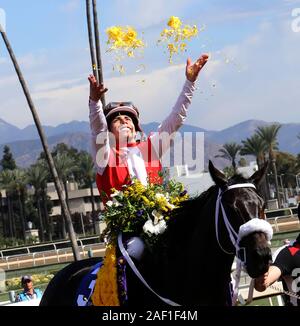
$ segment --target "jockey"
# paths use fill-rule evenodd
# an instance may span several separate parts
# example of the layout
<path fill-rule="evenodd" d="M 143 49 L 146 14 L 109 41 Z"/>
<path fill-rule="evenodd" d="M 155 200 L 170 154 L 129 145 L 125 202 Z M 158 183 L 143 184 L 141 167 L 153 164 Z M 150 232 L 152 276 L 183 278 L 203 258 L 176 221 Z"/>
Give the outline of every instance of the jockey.
<path fill-rule="evenodd" d="M 142 132 L 139 120 L 139 110 L 130 102 L 111 102 L 103 109 L 100 99 L 104 93 L 108 90 L 103 84 L 99 85 L 96 79 L 93 75 L 89 75 L 90 89 L 89 106 L 90 112 L 89 116 L 92 140 L 92 154 L 97 170 L 96 182 L 98 189 L 103 201 L 106 202 L 109 198 L 112 188 L 119 190 L 126 184 L 130 183 L 131 178 L 135 177 L 145 186 L 147 182 L 156 183 L 161 183 L 161 178 L 159 173 L 161 170 L 161 165 L 160 160 L 162 156 L 170 146 L 170 137 L 165 141 L 160 142 L 162 133 L 170 136 L 178 130 L 183 123 L 186 117 L 188 107 L 191 102 L 192 96 L 195 89 L 195 83 L 201 70 L 208 60 L 208 55 L 204 54 L 198 58 L 194 64 L 188 58 L 186 68 L 186 81 L 182 91 L 173 109 L 167 118 L 162 122 L 158 128 L 158 132 L 150 135 L 146 141 L 138 141 L 136 137 L 138 132 Z M 105 193 L 106 197 L 102 197 Z"/>

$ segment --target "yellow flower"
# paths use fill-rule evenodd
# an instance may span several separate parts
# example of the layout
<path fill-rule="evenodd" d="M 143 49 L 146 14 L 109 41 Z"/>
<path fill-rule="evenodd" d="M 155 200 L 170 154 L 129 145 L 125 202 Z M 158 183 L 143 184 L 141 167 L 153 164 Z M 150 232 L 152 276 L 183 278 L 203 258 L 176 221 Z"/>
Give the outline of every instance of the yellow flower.
<path fill-rule="evenodd" d="M 133 51 L 128 51 L 127 53 L 128 57 L 134 57 L 134 55 Z"/>
<path fill-rule="evenodd" d="M 107 44 L 109 45 L 107 52 L 115 52 L 115 61 L 121 61 L 125 53 L 129 57 L 134 57 L 134 51 L 137 49 L 141 49 L 145 46 L 142 40 L 138 39 L 137 32 L 133 27 L 129 26 L 124 27 L 122 26 L 112 26 L 106 30 L 108 38 Z M 116 66 L 117 70 L 122 74 L 125 70 L 122 64 L 118 66 Z"/>
<path fill-rule="evenodd" d="M 124 32 L 124 41 L 126 42 L 130 42 L 135 41 L 136 37 L 137 37 L 137 33 L 135 29 L 131 27 L 127 27 L 127 30 L 125 34 Z"/>
<path fill-rule="evenodd" d="M 150 202 L 147 197 L 143 196 L 141 196 L 142 199 L 146 205 L 150 205 Z"/>
<path fill-rule="evenodd" d="M 178 17 L 172 16 L 171 16 L 168 22 L 168 26 L 176 30 L 177 29 L 179 29 L 182 23 L 180 19 Z"/>
<path fill-rule="evenodd" d="M 179 52 L 178 51 L 178 47 L 171 43 L 169 44 L 168 45 L 168 49 L 170 53 L 171 54 Z"/>
<path fill-rule="evenodd" d="M 120 306 L 118 295 L 117 274 L 117 268 L 116 247 L 111 244 L 107 247 L 106 251 L 103 265 L 100 269 L 97 275 L 97 278 L 93 294 L 92 295 L 92 301 L 94 306 Z"/>
<path fill-rule="evenodd" d="M 160 33 L 161 39 L 157 41 L 158 44 L 163 42 L 167 42 L 167 50 L 169 54 L 169 62 L 172 63 L 172 59 L 174 55 L 179 53 L 185 51 L 187 47 L 187 42 L 185 41 L 190 41 L 192 37 L 196 36 L 198 33 L 198 29 L 196 25 L 192 26 L 188 25 L 182 27 L 182 21 L 177 17 L 173 16 L 168 20 L 168 25 L 171 29 L 165 29 Z"/>
<path fill-rule="evenodd" d="M 113 26 L 109 28 L 106 30 L 107 36 L 108 34 L 109 41 L 115 41 L 122 37 L 122 31 L 121 27 L 117 26 Z"/>
<path fill-rule="evenodd" d="M 186 43 L 182 43 L 181 45 L 180 43 L 180 50 L 183 51 L 186 47 L 187 46 Z"/>

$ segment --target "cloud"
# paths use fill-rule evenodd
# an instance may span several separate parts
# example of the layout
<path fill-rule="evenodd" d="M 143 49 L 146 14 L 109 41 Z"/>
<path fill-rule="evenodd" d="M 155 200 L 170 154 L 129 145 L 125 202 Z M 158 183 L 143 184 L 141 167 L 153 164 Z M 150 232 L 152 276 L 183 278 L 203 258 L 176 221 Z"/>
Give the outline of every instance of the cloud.
<path fill-rule="evenodd" d="M 80 0 L 68 0 L 68 1 L 60 6 L 60 10 L 63 12 L 68 13 L 73 12 L 79 9 L 80 5 Z"/>
<path fill-rule="evenodd" d="M 256 119 L 268 121 L 291 122 L 299 122 L 299 116 L 295 108 L 299 101 L 298 82 L 299 60 L 297 59 L 300 49 L 299 41 L 300 33 L 292 33 L 288 19 L 272 23 L 262 23 L 257 33 L 240 43 L 225 47 L 222 52 L 235 59 L 230 64 L 218 63 L 213 72 L 208 75 L 218 81 L 214 90 L 207 88 L 208 79 L 203 78 L 202 82 L 205 86 L 203 95 L 196 94 L 193 103 L 193 107 L 199 107 L 198 114 L 191 110 L 188 121 L 208 129 L 222 129 L 248 119 Z M 243 71 L 239 72 L 236 62 L 245 67 Z"/>
<path fill-rule="evenodd" d="M 150 1 L 144 0 L 117 0 L 115 1 L 111 1 L 111 5 L 113 6 L 114 10 L 122 13 L 122 17 L 119 16 L 118 19 L 120 25 L 125 24 L 132 24 L 134 21 L 134 25 L 138 28 L 147 28 L 154 25 L 159 24 L 163 22 L 167 22 L 168 18 L 173 15 L 181 17 L 185 10 L 191 10 L 195 5 L 199 6 L 202 0 L 187 0 L 183 1 L 155 0 Z M 114 17 L 112 16 L 112 22 Z"/>
<path fill-rule="evenodd" d="M 29 53 L 24 55 L 19 58 L 18 57 L 18 62 L 22 69 L 28 69 L 37 68 L 42 66 L 46 66 L 47 62 L 48 64 L 48 59 L 46 51 L 42 50 L 36 53 Z"/>

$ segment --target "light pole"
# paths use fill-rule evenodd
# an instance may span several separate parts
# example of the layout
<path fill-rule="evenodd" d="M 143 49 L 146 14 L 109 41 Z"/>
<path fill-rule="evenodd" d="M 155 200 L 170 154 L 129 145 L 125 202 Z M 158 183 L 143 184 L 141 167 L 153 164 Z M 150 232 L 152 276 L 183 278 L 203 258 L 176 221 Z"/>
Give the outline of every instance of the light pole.
<path fill-rule="evenodd" d="M 300 189 L 300 183 L 299 179 L 300 173 L 299 173 L 297 174 L 296 175 L 296 185 L 297 193 L 299 193 Z"/>
<path fill-rule="evenodd" d="M 280 174 L 278 177 L 280 178 L 281 190 L 282 188 L 283 202 L 284 200 L 283 204 L 288 204 L 288 199 L 286 197 L 285 189 L 283 185 L 283 181 L 282 176 L 284 176 L 284 174 Z"/>

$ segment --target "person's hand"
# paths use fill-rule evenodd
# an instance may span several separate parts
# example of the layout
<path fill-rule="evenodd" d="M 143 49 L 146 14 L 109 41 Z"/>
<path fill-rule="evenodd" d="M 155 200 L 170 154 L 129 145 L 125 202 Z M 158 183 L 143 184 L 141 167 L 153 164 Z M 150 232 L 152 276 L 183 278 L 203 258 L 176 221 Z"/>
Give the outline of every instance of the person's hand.
<path fill-rule="evenodd" d="M 98 84 L 98 83 L 94 75 L 89 75 L 88 79 L 90 83 L 90 99 L 94 101 L 98 102 L 102 96 L 108 89 L 103 86 L 105 85 L 101 84 Z"/>
<path fill-rule="evenodd" d="M 254 287 L 257 291 L 261 292 L 265 291 L 268 286 L 267 282 L 268 274 L 269 273 L 266 273 L 262 275 L 256 278 L 255 277 L 254 283 Z"/>
<path fill-rule="evenodd" d="M 202 54 L 196 61 L 193 65 L 192 62 L 190 58 L 187 59 L 186 70 L 186 77 L 189 81 L 194 82 L 197 80 L 199 73 L 204 66 L 208 60 L 209 58 L 208 54 Z"/>

